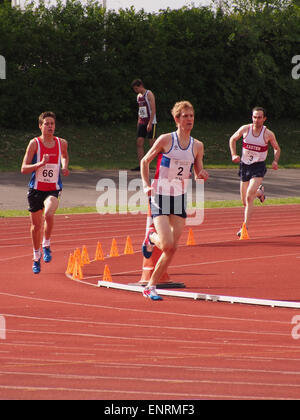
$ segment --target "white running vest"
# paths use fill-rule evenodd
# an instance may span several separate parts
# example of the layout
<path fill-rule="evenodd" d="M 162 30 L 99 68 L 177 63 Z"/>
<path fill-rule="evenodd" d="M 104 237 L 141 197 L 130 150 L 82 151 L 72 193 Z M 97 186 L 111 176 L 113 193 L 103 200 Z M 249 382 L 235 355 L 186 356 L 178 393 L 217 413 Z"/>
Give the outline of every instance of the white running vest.
<path fill-rule="evenodd" d="M 167 153 L 163 153 L 158 156 L 155 178 L 152 184 L 156 194 L 168 196 L 177 196 L 186 193 L 188 185 L 188 181 L 191 175 L 192 170 L 195 158 L 193 152 L 194 138 L 190 137 L 190 141 L 188 146 L 186 149 L 182 149 L 176 132 L 172 132 L 172 145 L 170 149 Z"/>
<path fill-rule="evenodd" d="M 264 137 L 266 126 L 263 126 L 259 135 L 255 136 L 253 133 L 253 126 L 251 123 L 248 128 L 248 132 L 243 139 L 242 162 L 248 165 L 259 162 L 262 162 L 266 160 L 268 151 L 268 144 L 265 143 Z"/>

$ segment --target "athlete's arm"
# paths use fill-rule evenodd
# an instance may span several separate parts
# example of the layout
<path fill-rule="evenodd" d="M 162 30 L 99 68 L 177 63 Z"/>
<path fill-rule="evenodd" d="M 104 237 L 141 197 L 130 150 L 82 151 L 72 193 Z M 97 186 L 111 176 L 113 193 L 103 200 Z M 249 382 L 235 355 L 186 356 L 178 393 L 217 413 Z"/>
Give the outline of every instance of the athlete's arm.
<path fill-rule="evenodd" d="M 274 159 L 272 163 L 272 169 L 277 170 L 278 168 L 278 164 L 281 152 L 280 146 L 279 145 L 277 141 L 274 133 L 270 130 L 268 130 L 267 133 L 266 140 L 272 145 L 274 152 Z"/>
<path fill-rule="evenodd" d="M 61 139 L 61 171 L 64 176 L 68 176 L 69 174 L 68 164 L 69 164 L 68 145 L 67 141 L 65 139 Z"/>
<path fill-rule="evenodd" d="M 148 193 L 151 189 L 149 177 L 149 166 L 152 161 L 156 158 L 159 153 L 164 153 L 170 149 L 172 142 L 172 136 L 169 132 L 168 134 L 164 134 L 160 136 L 156 141 L 151 148 L 142 159 L 140 164 L 141 170 L 141 176 L 143 184 L 144 192 Z"/>
<path fill-rule="evenodd" d="M 156 112 L 156 107 L 154 94 L 150 91 L 148 91 L 148 95 L 147 96 L 149 101 L 150 107 L 150 119 L 147 125 L 147 130 L 148 132 L 151 131 L 154 117 Z"/>
<path fill-rule="evenodd" d="M 243 125 L 245 126 L 241 126 L 230 138 L 229 142 L 229 146 L 232 158 L 232 161 L 235 163 L 239 163 L 240 161 L 240 157 L 241 156 L 237 155 L 236 149 L 236 145 L 237 141 L 241 138 L 246 131 L 248 131 L 248 125 Z"/>
<path fill-rule="evenodd" d="M 195 139 L 194 146 L 194 153 L 195 157 L 194 166 L 195 179 L 204 179 L 205 182 L 209 177 L 208 173 L 203 167 L 204 146 L 203 143 Z"/>
<path fill-rule="evenodd" d="M 37 147 L 36 142 L 33 138 L 29 143 L 22 162 L 21 171 L 22 174 L 26 174 L 31 173 L 35 171 L 39 168 L 45 165 L 49 160 L 49 156 L 48 154 L 44 154 L 42 161 L 38 162 L 34 164 L 31 163 L 36 152 L 37 152 Z"/>

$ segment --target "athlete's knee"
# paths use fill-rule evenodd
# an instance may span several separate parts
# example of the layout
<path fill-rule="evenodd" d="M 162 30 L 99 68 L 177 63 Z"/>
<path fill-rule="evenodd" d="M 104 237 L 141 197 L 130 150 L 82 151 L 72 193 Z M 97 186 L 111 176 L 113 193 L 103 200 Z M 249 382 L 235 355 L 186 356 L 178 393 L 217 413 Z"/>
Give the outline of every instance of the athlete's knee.
<path fill-rule="evenodd" d="M 174 241 L 170 239 L 171 240 L 166 240 L 162 242 L 161 247 L 162 245 L 162 250 L 165 254 L 169 254 L 171 255 L 175 253 L 177 249 L 177 245 Z"/>
<path fill-rule="evenodd" d="M 55 212 L 55 210 L 51 209 L 49 209 L 45 211 L 44 217 L 46 222 L 51 222 L 53 220 Z"/>
<path fill-rule="evenodd" d="M 46 200 L 45 205 L 44 216 L 46 220 L 48 220 L 54 217 L 54 215 L 58 207 L 58 201 L 56 197 L 50 197 Z"/>
<path fill-rule="evenodd" d="M 42 225 L 41 221 L 32 221 L 31 224 L 31 233 L 34 234 L 39 233 L 37 232 L 41 231 Z"/>
<path fill-rule="evenodd" d="M 143 147 L 144 145 L 144 138 L 142 137 L 138 137 L 137 140 L 137 146 L 139 147 Z"/>
<path fill-rule="evenodd" d="M 252 204 L 253 202 L 256 197 L 256 192 L 254 191 L 249 191 L 247 192 L 246 201 L 246 205 Z"/>

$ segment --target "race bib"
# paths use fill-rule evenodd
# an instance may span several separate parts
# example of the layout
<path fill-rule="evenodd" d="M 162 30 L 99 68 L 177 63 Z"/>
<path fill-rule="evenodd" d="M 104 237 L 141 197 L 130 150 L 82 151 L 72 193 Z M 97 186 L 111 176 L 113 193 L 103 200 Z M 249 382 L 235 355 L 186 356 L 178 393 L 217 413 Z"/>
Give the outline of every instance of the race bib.
<path fill-rule="evenodd" d="M 189 179 L 190 175 L 191 162 L 173 159 L 171 159 L 170 165 L 169 169 L 168 180 L 171 181 L 174 179 L 181 181 L 186 180 L 184 179 Z"/>
<path fill-rule="evenodd" d="M 248 165 L 258 162 L 260 158 L 261 154 L 261 153 L 251 150 L 244 149 L 243 154 L 243 159 L 242 159 L 244 163 Z"/>
<path fill-rule="evenodd" d="M 56 183 L 59 175 L 59 167 L 57 164 L 53 164 L 47 163 L 47 164 L 40 168 L 39 169 L 37 175 L 37 181 L 43 183 Z"/>
<path fill-rule="evenodd" d="M 139 108 L 139 117 L 143 119 L 146 118 L 148 118 L 148 113 L 147 108 L 146 106 L 142 106 L 140 107 Z"/>

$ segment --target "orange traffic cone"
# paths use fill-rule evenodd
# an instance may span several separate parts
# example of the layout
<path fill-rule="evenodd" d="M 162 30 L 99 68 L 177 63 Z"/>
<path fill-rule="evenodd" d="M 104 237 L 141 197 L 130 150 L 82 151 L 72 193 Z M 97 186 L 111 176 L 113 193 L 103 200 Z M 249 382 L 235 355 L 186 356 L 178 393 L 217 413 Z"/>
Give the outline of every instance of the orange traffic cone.
<path fill-rule="evenodd" d="M 131 239 L 130 236 L 127 236 L 124 252 L 124 254 L 134 254 L 134 252 Z"/>
<path fill-rule="evenodd" d="M 248 240 L 250 239 L 248 233 L 247 228 L 245 223 L 243 223 L 240 237 L 240 240 Z"/>
<path fill-rule="evenodd" d="M 103 275 L 103 281 L 113 282 L 112 281 L 112 279 L 109 267 L 108 265 L 105 265 Z"/>
<path fill-rule="evenodd" d="M 76 279 L 81 280 L 83 277 L 81 266 L 79 261 L 78 260 L 77 258 L 75 261 L 73 272 L 72 279 L 74 280 Z"/>
<path fill-rule="evenodd" d="M 192 228 L 189 229 L 188 237 L 186 245 L 190 246 L 192 245 L 196 245 L 195 239 L 194 238 L 194 234 Z"/>
<path fill-rule="evenodd" d="M 87 249 L 85 245 L 84 245 L 82 249 L 81 258 L 81 262 L 83 265 L 88 264 L 90 264 L 90 261 Z"/>
<path fill-rule="evenodd" d="M 110 252 L 110 257 L 118 257 L 119 255 L 118 249 L 117 247 L 117 243 L 115 239 L 116 238 L 113 238 Z"/>
<path fill-rule="evenodd" d="M 83 266 L 81 259 L 81 252 L 79 248 L 78 248 L 74 251 L 74 255 L 75 261 L 78 261 L 79 265 L 82 266 Z"/>
<path fill-rule="evenodd" d="M 75 259 L 73 254 L 70 254 L 68 261 L 68 263 L 66 273 L 70 275 L 73 274 Z"/>
<path fill-rule="evenodd" d="M 95 255 L 95 261 L 97 261 L 104 260 L 104 256 L 101 243 L 99 241 L 97 244 Z"/>

